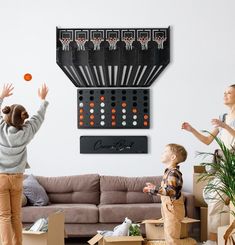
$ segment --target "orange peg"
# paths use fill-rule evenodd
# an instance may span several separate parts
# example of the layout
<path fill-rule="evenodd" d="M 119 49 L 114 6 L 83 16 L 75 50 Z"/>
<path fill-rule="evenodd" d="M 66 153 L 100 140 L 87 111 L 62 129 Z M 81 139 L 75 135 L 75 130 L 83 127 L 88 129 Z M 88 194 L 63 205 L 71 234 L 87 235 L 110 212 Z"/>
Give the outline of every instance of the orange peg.
<path fill-rule="evenodd" d="M 148 122 L 146 121 L 144 121 L 144 126 L 148 126 Z"/>
<path fill-rule="evenodd" d="M 137 113 L 137 109 L 135 108 L 133 108 L 132 111 L 133 113 Z"/>
<path fill-rule="evenodd" d="M 95 103 L 94 105 L 94 102 L 90 102 L 89 106 L 90 104 L 90 107 L 94 107 Z"/>

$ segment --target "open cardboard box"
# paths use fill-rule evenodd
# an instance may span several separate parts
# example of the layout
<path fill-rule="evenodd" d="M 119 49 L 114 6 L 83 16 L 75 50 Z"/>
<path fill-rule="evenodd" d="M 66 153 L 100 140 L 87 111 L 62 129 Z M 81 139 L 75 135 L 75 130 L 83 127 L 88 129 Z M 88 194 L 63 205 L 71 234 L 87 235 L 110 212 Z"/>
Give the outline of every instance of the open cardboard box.
<path fill-rule="evenodd" d="M 48 218 L 48 231 L 46 232 L 36 232 L 23 230 L 23 245 L 64 245 L 64 239 L 66 236 L 64 228 L 64 213 L 62 212 L 55 212 L 57 213 L 50 214 Z"/>
<path fill-rule="evenodd" d="M 196 240 L 195 240 L 191 238 L 183 238 L 185 239 L 180 239 L 180 245 L 197 245 L 197 244 Z M 150 241 L 146 241 L 145 240 L 144 245 L 167 245 L 166 241 L 162 240 L 152 240 Z"/>
<path fill-rule="evenodd" d="M 208 208 L 206 207 L 200 207 L 200 221 L 201 219 L 200 226 L 200 238 L 201 242 L 209 240 L 208 239 L 208 223 L 207 225 L 208 221 L 207 222 L 208 218 Z"/>
<path fill-rule="evenodd" d="M 98 234 L 96 235 L 87 242 L 91 245 L 95 245 L 94 244 L 98 243 L 98 245 L 141 245 L 144 240 L 142 236 L 110 236 L 105 237 L 100 234 Z"/>
<path fill-rule="evenodd" d="M 205 201 L 204 202 L 203 194 L 203 190 L 206 185 L 207 185 L 208 181 L 205 180 L 203 181 L 198 182 L 199 177 L 200 179 L 201 173 L 207 172 L 206 171 L 204 166 L 203 166 L 198 165 L 194 166 L 193 181 L 193 192 L 195 199 L 195 207 L 206 207 L 207 205 Z"/>
<path fill-rule="evenodd" d="M 164 234 L 164 227 L 163 219 L 159 219 L 155 220 L 145 220 L 141 223 L 145 224 L 146 234 L 147 241 L 148 240 L 163 240 L 165 239 Z M 200 222 L 200 220 L 193 219 L 186 217 L 181 221 L 181 238 L 186 238 L 189 236 L 188 232 L 189 228 L 189 224 L 195 223 L 196 222 Z"/>

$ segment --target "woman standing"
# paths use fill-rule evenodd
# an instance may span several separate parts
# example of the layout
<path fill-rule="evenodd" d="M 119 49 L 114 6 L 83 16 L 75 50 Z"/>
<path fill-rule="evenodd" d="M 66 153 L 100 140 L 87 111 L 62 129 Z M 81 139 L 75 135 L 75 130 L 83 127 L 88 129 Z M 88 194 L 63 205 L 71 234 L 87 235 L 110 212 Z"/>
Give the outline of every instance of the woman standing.
<path fill-rule="evenodd" d="M 184 122 L 181 128 L 191 133 L 199 140 L 203 143 L 207 145 L 211 144 L 215 136 L 218 136 L 223 142 L 228 149 L 232 149 L 235 145 L 235 83 L 234 85 L 229 86 L 224 93 L 224 103 L 228 108 L 228 113 L 221 115 L 219 119 L 212 119 L 211 122 L 215 128 L 210 135 L 205 135 L 201 133 L 191 126 L 188 122 Z M 229 213 L 220 213 L 223 211 L 227 211 L 228 208 L 221 199 L 217 193 L 204 193 L 204 198 L 208 205 L 208 225 L 209 239 L 206 244 L 216 244 L 217 236 L 217 230 L 219 226 L 225 225 L 229 224 Z"/>

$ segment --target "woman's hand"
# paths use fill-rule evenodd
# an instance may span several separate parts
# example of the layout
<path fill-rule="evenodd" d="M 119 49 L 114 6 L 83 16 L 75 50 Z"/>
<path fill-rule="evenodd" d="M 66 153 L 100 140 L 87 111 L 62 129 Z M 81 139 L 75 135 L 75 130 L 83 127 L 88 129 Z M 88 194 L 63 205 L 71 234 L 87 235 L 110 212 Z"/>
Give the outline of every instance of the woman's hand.
<path fill-rule="evenodd" d="M 42 84 L 41 88 L 38 89 L 38 96 L 43 100 L 45 100 L 46 97 L 48 92 L 48 88 L 46 84 L 44 84 L 46 83 Z"/>
<path fill-rule="evenodd" d="M 8 97 L 12 95 L 13 94 L 12 92 L 14 88 L 12 84 L 4 84 L 4 85 L 0 94 L 0 99 L 5 99 L 3 98 Z"/>
<path fill-rule="evenodd" d="M 192 132 L 193 131 L 193 127 L 187 122 L 184 122 L 181 127 L 181 129 L 183 129 L 189 132 Z"/>
<path fill-rule="evenodd" d="M 225 123 L 218 119 L 212 119 L 211 122 L 214 127 L 219 128 L 217 127 L 225 128 L 226 127 L 226 123 Z"/>

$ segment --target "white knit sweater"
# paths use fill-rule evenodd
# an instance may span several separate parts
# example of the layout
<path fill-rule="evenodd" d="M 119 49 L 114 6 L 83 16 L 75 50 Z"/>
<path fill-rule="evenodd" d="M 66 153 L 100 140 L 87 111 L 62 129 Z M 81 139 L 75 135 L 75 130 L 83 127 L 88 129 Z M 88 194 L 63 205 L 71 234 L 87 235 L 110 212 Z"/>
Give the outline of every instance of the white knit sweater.
<path fill-rule="evenodd" d="M 44 120 L 44 118 L 48 104 L 47 100 L 42 102 L 39 109 L 36 114 L 26 121 L 24 125 L 22 131 L 14 127 L 9 125 L 5 122 L 1 113 L 1 106 L 3 101 L 4 100 L 0 99 L 0 173 L 23 173 L 27 165 L 28 165 L 27 160 L 27 145 L 32 139 L 36 133 L 39 129 Z"/>

